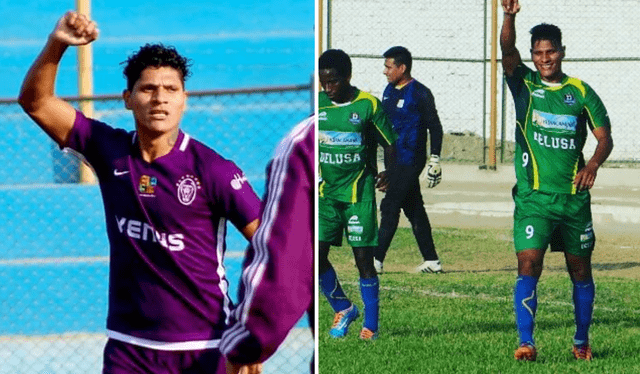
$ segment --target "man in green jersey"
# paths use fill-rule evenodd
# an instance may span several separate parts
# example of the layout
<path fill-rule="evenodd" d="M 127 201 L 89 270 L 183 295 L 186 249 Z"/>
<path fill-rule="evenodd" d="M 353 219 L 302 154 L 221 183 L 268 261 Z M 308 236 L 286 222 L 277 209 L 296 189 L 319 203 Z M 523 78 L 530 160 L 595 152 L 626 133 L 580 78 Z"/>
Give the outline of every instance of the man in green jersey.
<path fill-rule="evenodd" d="M 320 286 L 325 296 L 336 313 L 330 335 L 337 338 L 345 337 L 349 326 L 359 315 L 358 309 L 344 294 L 328 256 L 331 245 L 341 245 L 343 234 L 352 248 L 360 278 L 360 288 L 364 306 L 364 320 L 360 338 L 366 340 L 374 340 L 378 335 L 379 287 L 378 278 L 373 261 L 374 251 L 377 246 L 377 209 L 375 195 L 377 168 L 377 147 L 379 143 L 385 150 L 386 159 L 393 160 L 395 141 L 397 137 L 390 121 L 384 113 L 381 102 L 371 94 L 361 91 L 350 84 L 352 66 L 350 58 L 343 50 L 330 49 L 324 52 L 319 58 L 319 76 L 323 91 L 319 95 L 318 103 L 320 184 L 319 189 L 319 270 Z"/>
<path fill-rule="evenodd" d="M 581 80 L 564 75 L 561 66 L 565 53 L 559 27 L 543 23 L 531 29 L 531 55 L 536 72 L 525 66 L 515 45 L 515 18 L 520 9 L 519 0 L 502 0 L 504 19 L 500 38 L 504 73 L 515 102 L 516 112 L 516 152 L 515 163 L 517 182 L 513 190 L 515 204 L 514 221 L 514 240 L 518 263 L 518 273 L 514 294 L 515 313 L 520 342 L 514 357 L 519 360 L 534 361 L 537 354 L 533 337 L 534 321 L 537 304 L 537 283 L 542 271 L 543 259 L 547 247 L 564 252 L 568 271 L 572 280 L 576 330 L 574 337 L 573 355 L 576 359 L 591 360 L 592 356 L 588 336 L 591 321 L 595 291 L 592 275 L 591 257 L 595 242 L 591 214 L 589 189 L 593 186 L 597 171 L 609 155 L 613 147 L 608 116 L 603 103 L 591 87 Z M 593 155 L 586 164 L 582 152 L 589 129 L 598 141 Z"/>

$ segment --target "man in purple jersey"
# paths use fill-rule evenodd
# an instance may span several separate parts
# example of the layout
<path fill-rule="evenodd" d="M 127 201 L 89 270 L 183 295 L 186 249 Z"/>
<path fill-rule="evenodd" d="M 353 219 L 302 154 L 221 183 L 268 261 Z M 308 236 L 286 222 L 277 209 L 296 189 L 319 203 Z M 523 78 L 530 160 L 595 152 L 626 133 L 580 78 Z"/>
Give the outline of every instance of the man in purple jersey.
<path fill-rule="evenodd" d="M 238 167 L 180 130 L 179 123 L 185 108 L 186 94 L 184 82 L 188 75 L 189 60 L 179 55 L 175 49 L 158 44 L 144 46 L 125 62 L 124 74 L 127 79 L 127 87 L 123 94 L 125 106 L 133 112 L 137 131 L 127 132 L 86 117 L 54 94 L 54 85 L 60 61 L 68 46 L 89 44 L 99 36 L 95 22 L 75 12 L 68 12 L 60 19 L 42 51 L 27 74 L 20 93 L 19 102 L 28 115 L 61 147 L 73 149 L 83 155 L 93 167 L 98 177 L 103 198 L 110 254 L 109 304 L 107 320 L 108 341 L 105 347 L 103 373 L 120 374 L 137 372 L 152 373 L 215 373 L 222 368 L 219 342 L 230 315 L 231 306 L 223 261 L 225 250 L 226 220 L 230 221 L 250 240 L 258 226 L 260 201 Z"/>
<path fill-rule="evenodd" d="M 273 354 L 293 327 L 307 310 L 313 317 L 314 296 L 314 221 L 315 174 L 314 170 L 315 120 L 311 116 L 296 126 L 278 146 L 274 157 L 267 170 L 267 187 L 262 207 L 261 224 L 253 237 L 244 266 L 240 291 L 242 300 L 232 314 L 232 323 L 223 335 L 220 346 L 221 352 L 227 357 L 227 373 L 238 373 L 240 365 L 264 361 Z"/>

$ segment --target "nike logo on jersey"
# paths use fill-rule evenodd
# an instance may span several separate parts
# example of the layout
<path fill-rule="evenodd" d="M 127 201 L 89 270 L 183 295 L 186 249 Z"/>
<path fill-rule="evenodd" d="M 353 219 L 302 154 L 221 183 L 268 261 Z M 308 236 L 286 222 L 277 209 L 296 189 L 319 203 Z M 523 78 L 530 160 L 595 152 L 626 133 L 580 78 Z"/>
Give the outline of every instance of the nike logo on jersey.
<path fill-rule="evenodd" d="M 120 171 L 116 169 L 114 169 L 114 176 L 121 176 L 129 173 L 129 171 L 127 170 Z"/>

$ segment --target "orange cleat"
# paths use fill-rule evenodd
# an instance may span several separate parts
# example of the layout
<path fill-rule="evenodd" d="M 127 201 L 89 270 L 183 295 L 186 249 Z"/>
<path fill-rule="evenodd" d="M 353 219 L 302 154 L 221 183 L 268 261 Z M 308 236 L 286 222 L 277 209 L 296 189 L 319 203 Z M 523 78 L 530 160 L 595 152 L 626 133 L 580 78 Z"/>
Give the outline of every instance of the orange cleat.
<path fill-rule="evenodd" d="M 519 361 L 536 361 L 537 355 L 536 347 L 528 343 L 524 343 L 515 351 L 514 355 L 515 359 Z"/>

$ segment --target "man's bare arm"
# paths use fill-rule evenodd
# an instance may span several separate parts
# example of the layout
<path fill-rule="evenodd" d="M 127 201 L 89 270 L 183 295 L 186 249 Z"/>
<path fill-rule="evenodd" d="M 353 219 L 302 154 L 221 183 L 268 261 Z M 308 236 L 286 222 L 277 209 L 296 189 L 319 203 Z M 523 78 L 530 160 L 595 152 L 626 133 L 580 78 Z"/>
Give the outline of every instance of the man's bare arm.
<path fill-rule="evenodd" d="M 260 221 L 258 220 L 260 219 L 255 219 L 255 220 L 249 223 L 244 227 L 240 230 L 243 235 L 246 239 L 250 241 L 259 226 Z"/>
<path fill-rule="evenodd" d="M 517 66 L 522 62 L 520 54 L 515 45 L 516 37 L 515 22 L 515 18 L 520 9 L 520 6 L 518 0 L 502 0 L 502 5 L 504 13 L 504 17 L 500 37 L 500 42 L 502 53 L 502 62 L 504 73 L 508 76 L 512 76 Z"/>
<path fill-rule="evenodd" d="M 56 78 L 61 58 L 69 45 L 82 45 L 90 43 L 98 37 L 98 30 L 94 22 L 75 12 L 67 12 L 58 22 L 42 51 L 29 70 L 23 82 L 18 101 L 24 110 L 50 137 L 60 145 L 65 145 L 75 120 L 75 109 L 69 104 L 55 95 L 54 91 Z"/>

